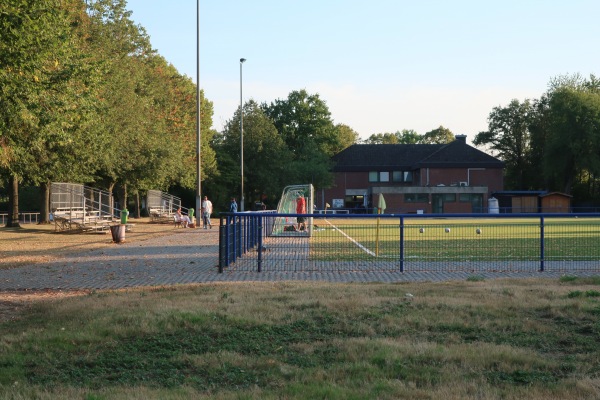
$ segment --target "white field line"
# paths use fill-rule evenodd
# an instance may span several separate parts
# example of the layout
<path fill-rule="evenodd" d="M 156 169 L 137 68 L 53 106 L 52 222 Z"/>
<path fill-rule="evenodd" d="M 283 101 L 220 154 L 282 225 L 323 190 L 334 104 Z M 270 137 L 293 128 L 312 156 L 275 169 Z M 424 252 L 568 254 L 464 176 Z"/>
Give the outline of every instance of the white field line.
<path fill-rule="evenodd" d="M 344 232 L 341 230 L 336 226 L 332 224 L 327 220 L 325 220 L 329 225 L 339 232 L 348 239 L 361 249 L 368 254 L 372 256 L 376 256 L 376 254 L 365 247 L 349 236 Z"/>

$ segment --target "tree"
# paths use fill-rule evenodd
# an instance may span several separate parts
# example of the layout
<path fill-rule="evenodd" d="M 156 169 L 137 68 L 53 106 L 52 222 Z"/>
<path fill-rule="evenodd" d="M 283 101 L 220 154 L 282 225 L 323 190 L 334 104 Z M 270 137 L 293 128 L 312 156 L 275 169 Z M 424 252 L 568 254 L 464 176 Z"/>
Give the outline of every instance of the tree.
<path fill-rule="evenodd" d="M 385 133 L 374 134 L 364 141 L 369 144 L 414 144 L 421 143 L 422 137 L 415 131 L 411 129 L 404 129 L 401 131 L 397 131 L 394 133 Z"/>
<path fill-rule="evenodd" d="M 526 173 L 531 167 L 529 156 L 531 149 L 529 128 L 533 120 L 533 110 L 530 101 L 526 100 L 522 103 L 514 98 L 507 107 L 494 107 L 488 118 L 488 131 L 478 133 L 473 142 L 477 146 L 488 145 L 506 164 L 506 186 L 515 189 L 529 189 L 529 183 L 526 179 Z"/>
<path fill-rule="evenodd" d="M 135 25 L 130 18 L 131 12 L 125 9 L 125 0 L 98 0 L 88 3 L 92 22 L 90 43 L 105 62 L 106 77 L 101 87 L 103 110 L 103 118 L 100 127 L 105 137 L 109 138 L 107 146 L 99 156 L 101 163 L 95 180 L 105 183 L 111 193 L 116 185 L 120 185 L 123 206 L 128 204 L 128 193 L 153 188 L 166 189 L 171 186 L 193 187 L 196 183 L 196 87 L 188 77 L 183 77 L 162 57 L 152 50 L 148 36 L 143 28 Z M 202 119 L 202 169 L 204 178 L 216 172 L 214 153 L 208 144 L 212 135 L 212 104 L 200 92 Z"/>
<path fill-rule="evenodd" d="M 290 172 L 286 177 L 287 182 L 302 183 L 310 182 L 317 187 L 326 187 L 330 185 L 333 179 L 330 170 L 330 158 L 348 143 L 348 138 L 342 135 L 333 123 L 326 103 L 320 99 L 318 94 L 310 95 L 304 90 L 290 92 L 286 100 L 277 100 L 269 105 L 265 104 L 261 105 L 262 110 L 271 119 L 279 134 L 285 143 L 291 155 L 286 164 L 291 168 Z"/>
<path fill-rule="evenodd" d="M 448 129 L 440 125 L 439 127 L 428 132 L 423 135 L 421 139 L 421 143 L 428 144 L 446 144 L 451 142 L 455 140 L 455 135 Z"/>
<path fill-rule="evenodd" d="M 336 124 L 335 127 L 339 146 L 333 149 L 333 154 L 337 154 L 346 148 L 358 142 L 359 140 L 359 134 L 347 125 L 343 124 Z"/>
<path fill-rule="evenodd" d="M 588 173 L 594 176 L 600 176 L 600 91 L 588 85 L 578 87 L 568 86 L 558 87 L 551 92 L 549 101 L 550 113 L 549 135 L 546 158 L 545 169 L 550 182 L 554 182 L 565 193 L 571 193 L 578 177 Z"/>
<path fill-rule="evenodd" d="M 10 190 L 11 215 L 6 226 L 18 226 L 18 183 L 22 181 L 33 183 L 47 182 L 48 171 L 56 170 L 63 171 L 74 166 L 65 167 L 65 159 L 86 151 L 76 130 L 85 124 L 85 113 L 77 109 L 89 105 L 89 93 L 85 75 L 84 57 L 74 32 L 80 21 L 79 1 L 68 2 L 55 0 L 6 0 L 0 13 L 0 86 L 3 92 L 0 98 L 0 126 L 2 150 L 0 157 L 0 175 L 10 181 Z"/>
<path fill-rule="evenodd" d="M 264 104 L 260 107 L 271 120 L 288 147 L 294 154 L 296 159 L 307 159 L 313 156 L 312 151 L 316 150 L 331 157 L 340 147 L 340 142 L 328 108 L 325 102 L 321 100 L 318 94 L 310 95 L 304 90 L 290 92 L 286 100 L 277 100 L 269 105 Z"/>
<path fill-rule="evenodd" d="M 292 154 L 277 131 L 273 123 L 264 113 L 263 109 L 254 101 L 250 100 L 244 104 L 244 197 L 250 202 L 261 199 L 263 194 L 274 199 L 282 190 L 292 171 Z M 217 158 L 224 173 L 217 180 L 212 182 L 213 189 L 219 186 L 218 195 L 215 199 L 217 203 L 224 203 L 227 198 L 240 192 L 241 179 L 240 162 L 240 112 L 238 108 L 232 119 L 228 121 L 222 134 L 215 138 L 214 144 L 217 150 Z M 238 191 L 231 191 L 237 186 Z"/>
<path fill-rule="evenodd" d="M 373 134 L 363 141 L 367 144 L 399 144 L 399 139 L 397 135 L 393 133 L 380 133 L 376 134 Z"/>

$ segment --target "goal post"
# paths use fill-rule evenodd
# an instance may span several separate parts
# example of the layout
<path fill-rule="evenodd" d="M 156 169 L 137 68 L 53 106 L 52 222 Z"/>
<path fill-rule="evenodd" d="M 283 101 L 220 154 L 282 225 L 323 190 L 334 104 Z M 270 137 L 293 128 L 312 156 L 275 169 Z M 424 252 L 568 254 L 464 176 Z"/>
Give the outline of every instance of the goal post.
<path fill-rule="evenodd" d="M 305 213 L 312 214 L 314 210 L 314 188 L 312 184 L 305 184 L 301 185 L 293 185 L 287 186 L 283 189 L 282 194 L 277 207 L 277 214 L 297 214 L 296 208 L 299 197 L 304 197 L 306 206 Z M 276 215 L 271 235 L 276 236 L 310 236 L 313 228 L 313 218 L 309 216 L 306 220 L 306 231 L 295 231 L 294 228 L 297 224 L 297 218 L 293 217 L 277 217 Z"/>

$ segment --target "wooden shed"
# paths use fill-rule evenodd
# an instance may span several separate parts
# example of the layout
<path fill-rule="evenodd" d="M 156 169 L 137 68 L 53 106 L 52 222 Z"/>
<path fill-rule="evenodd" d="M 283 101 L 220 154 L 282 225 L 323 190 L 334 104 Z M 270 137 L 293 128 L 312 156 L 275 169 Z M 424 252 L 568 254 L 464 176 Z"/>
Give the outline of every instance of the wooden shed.
<path fill-rule="evenodd" d="M 555 192 L 551 192 L 546 194 L 540 195 L 540 200 L 541 212 L 546 213 L 566 213 L 570 212 L 571 208 L 571 202 L 572 196 L 564 193 Z"/>

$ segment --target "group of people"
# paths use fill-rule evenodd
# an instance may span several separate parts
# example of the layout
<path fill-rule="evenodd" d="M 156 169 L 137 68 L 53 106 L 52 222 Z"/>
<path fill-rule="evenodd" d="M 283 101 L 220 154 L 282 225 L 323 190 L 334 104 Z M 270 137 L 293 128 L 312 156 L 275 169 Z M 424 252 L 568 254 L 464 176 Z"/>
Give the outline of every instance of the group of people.
<path fill-rule="evenodd" d="M 213 205 L 206 195 L 201 203 L 201 215 L 203 223 L 203 229 L 212 229 L 211 219 L 211 215 L 213 211 Z M 179 219 L 185 228 L 190 227 L 194 227 L 195 224 L 188 215 L 183 214 L 180 206 L 176 212 L 178 221 Z M 232 197 L 231 200 L 229 210 L 231 212 L 237 212 L 238 210 L 236 199 Z"/>
<path fill-rule="evenodd" d="M 203 223 L 203 229 L 212 229 L 211 219 L 210 219 L 213 209 L 212 202 L 205 195 L 201 205 L 201 215 Z M 195 227 L 195 222 L 187 215 L 183 215 L 181 207 L 176 210 L 177 219 L 182 223 L 184 228 Z"/>

